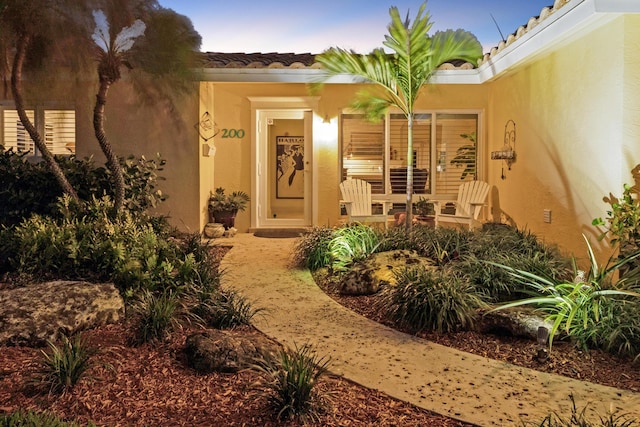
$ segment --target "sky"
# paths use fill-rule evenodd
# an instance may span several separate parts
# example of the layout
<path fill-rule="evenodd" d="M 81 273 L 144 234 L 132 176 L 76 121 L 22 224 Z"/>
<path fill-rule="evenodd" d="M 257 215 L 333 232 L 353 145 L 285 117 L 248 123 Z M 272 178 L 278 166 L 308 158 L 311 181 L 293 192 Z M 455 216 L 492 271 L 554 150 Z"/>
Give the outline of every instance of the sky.
<path fill-rule="evenodd" d="M 201 50 L 209 52 L 233 52 L 252 53 L 256 52 L 301 53 L 320 53 L 330 47 L 353 49 L 360 53 L 368 53 L 375 48 L 382 47 L 390 19 L 389 10 L 390 6 L 397 6 L 403 19 L 408 13 L 412 20 L 423 1 L 390 0 L 159 0 L 160 4 L 190 18 L 202 38 Z M 433 26 L 430 33 L 440 30 L 461 28 L 472 32 L 480 40 L 485 53 L 498 44 L 502 38 L 492 16 L 496 21 L 505 38 L 521 25 L 526 25 L 530 17 L 539 15 L 543 7 L 552 5 L 554 0 L 428 0 L 427 7 Z"/>

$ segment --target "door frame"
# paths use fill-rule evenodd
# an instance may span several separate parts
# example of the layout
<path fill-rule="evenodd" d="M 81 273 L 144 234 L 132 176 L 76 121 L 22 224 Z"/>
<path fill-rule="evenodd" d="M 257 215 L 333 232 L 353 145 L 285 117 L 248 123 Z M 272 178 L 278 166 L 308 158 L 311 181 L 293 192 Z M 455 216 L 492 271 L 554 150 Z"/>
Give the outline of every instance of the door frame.
<path fill-rule="evenodd" d="M 251 187 L 253 203 L 251 205 L 251 229 L 268 228 L 287 228 L 308 227 L 312 225 L 314 220 L 314 209 L 317 191 L 317 179 L 315 179 L 316 157 L 313 152 L 313 111 L 318 101 L 318 97 L 250 97 L 252 121 L 252 151 L 251 155 L 252 163 L 252 172 Z M 305 162 L 304 177 L 305 181 L 304 208 L 303 218 L 298 219 L 268 218 L 267 213 L 268 197 L 269 197 L 267 177 L 268 134 L 267 121 L 268 117 L 273 118 L 293 119 L 300 118 L 304 120 L 305 153 Z"/>

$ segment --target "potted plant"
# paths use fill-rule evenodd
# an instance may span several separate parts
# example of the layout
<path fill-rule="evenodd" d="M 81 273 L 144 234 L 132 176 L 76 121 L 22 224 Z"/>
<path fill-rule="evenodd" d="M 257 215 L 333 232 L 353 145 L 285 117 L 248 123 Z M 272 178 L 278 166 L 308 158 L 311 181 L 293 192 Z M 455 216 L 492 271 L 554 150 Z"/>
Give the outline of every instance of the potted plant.
<path fill-rule="evenodd" d="M 224 188 L 219 187 L 209 196 L 208 207 L 210 222 L 215 222 L 224 224 L 226 230 L 235 226 L 235 218 L 238 211 L 244 211 L 248 202 L 250 201 L 249 195 L 242 191 L 235 191 L 227 195 Z"/>
<path fill-rule="evenodd" d="M 414 203 L 414 218 L 417 223 L 430 226 L 435 226 L 435 209 L 433 203 L 428 199 L 424 197 L 420 197 L 418 201 Z"/>

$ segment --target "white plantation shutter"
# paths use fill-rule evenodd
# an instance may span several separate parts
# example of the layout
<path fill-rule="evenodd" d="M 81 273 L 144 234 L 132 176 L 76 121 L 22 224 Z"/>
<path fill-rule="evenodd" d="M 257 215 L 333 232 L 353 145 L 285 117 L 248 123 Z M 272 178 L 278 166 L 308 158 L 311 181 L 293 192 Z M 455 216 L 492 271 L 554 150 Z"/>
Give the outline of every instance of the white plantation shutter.
<path fill-rule="evenodd" d="M 16 152 L 34 152 L 34 145 L 31 139 L 19 118 L 16 110 L 3 110 L 3 145 L 6 150 L 12 149 Z M 29 119 L 33 122 L 34 118 L 34 110 L 27 110 L 26 112 Z"/>
<path fill-rule="evenodd" d="M 54 155 L 67 155 L 75 153 L 75 142 L 76 138 L 75 121 L 75 110 L 49 110 L 39 111 L 38 115 L 32 110 L 27 110 L 27 115 L 31 121 L 35 124 L 38 130 L 44 138 L 46 145 Z M 29 152 L 35 155 L 35 149 L 34 144 L 29 135 L 20 121 L 16 110 L 3 110 L 3 134 L 2 143 L 7 150 L 11 148 L 17 152 Z"/>
<path fill-rule="evenodd" d="M 75 153 L 75 111 L 71 110 L 45 110 L 44 114 L 45 132 L 45 143 L 53 155 L 66 155 Z"/>

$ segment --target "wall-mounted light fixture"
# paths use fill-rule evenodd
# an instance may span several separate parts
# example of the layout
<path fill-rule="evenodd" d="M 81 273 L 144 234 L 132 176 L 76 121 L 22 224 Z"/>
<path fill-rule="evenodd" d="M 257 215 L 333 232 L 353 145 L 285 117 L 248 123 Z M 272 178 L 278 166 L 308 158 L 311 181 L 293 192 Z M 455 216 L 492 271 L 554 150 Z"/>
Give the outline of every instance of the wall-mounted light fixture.
<path fill-rule="evenodd" d="M 505 125 L 504 138 L 504 144 L 501 150 L 491 152 L 491 160 L 503 160 L 506 164 L 509 170 L 511 170 L 511 165 L 516 159 L 515 143 L 516 141 L 516 125 L 513 120 L 509 119 Z M 501 178 L 506 179 L 503 167 Z"/>

